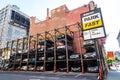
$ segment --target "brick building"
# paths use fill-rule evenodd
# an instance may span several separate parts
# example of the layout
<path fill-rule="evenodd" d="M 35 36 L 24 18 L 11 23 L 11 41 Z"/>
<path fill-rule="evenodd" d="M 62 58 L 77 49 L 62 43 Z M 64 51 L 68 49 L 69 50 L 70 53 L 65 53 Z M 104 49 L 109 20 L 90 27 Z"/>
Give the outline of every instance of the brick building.
<path fill-rule="evenodd" d="M 36 17 L 31 17 L 30 20 L 30 35 L 34 35 L 38 33 L 43 33 L 43 32 L 52 30 L 63 27 L 66 25 L 70 25 L 78 22 L 81 22 L 80 14 L 87 12 L 96 8 L 96 3 L 95 5 L 93 1 L 92 1 L 90 2 L 88 3 L 90 4 L 87 4 L 72 10 L 70 10 L 65 6 L 67 5 L 63 5 L 52 10 L 51 11 L 51 15 L 49 15 L 49 9 L 47 9 L 47 13 L 46 20 L 38 22 L 36 21 Z M 74 46 L 76 46 L 75 49 L 76 49 L 75 52 L 78 53 L 79 53 L 78 37 L 78 33 L 75 33 L 74 40 Z M 71 30 L 75 32 L 76 31 L 76 27 L 74 26 L 70 28 Z M 83 50 L 84 52 L 84 49 Z"/>
<path fill-rule="evenodd" d="M 46 20 L 38 22 L 36 22 L 36 17 L 31 17 L 30 24 L 30 35 L 34 35 L 38 33 L 41 33 L 45 31 L 53 30 L 54 28 L 58 28 L 62 27 L 66 25 L 73 24 L 77 22 L 81 22 L 80 14 L 85 13 L 83 12 L 88 12 L 90 10 L 94 10 L 92 9 L 96 8 L 96 6 L 93 1 L 91 2 L 90 3 L 77 8 L 72 10 L 70 10 L 65 6 L 67 5 L 63 5 L 59 7 L 52 10 L 51 9 L 51 14 L 49 17 L 49 9 L 47 9 L 47 15 Z"/>

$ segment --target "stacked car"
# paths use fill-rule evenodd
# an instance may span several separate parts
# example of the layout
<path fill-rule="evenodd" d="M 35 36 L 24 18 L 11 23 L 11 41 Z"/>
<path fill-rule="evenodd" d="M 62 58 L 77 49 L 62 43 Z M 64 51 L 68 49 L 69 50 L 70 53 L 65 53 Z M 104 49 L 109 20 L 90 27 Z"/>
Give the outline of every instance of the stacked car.
<path fill-rule="evenodd" d="M 86 50 L 86 54 L 85 52 L 84 56 L 85 68 L 87 72 L 98 72 L 99 69 L 98 66 L 99 65 L 97 59 L 98 61 L 98 55 L 95 47 L 95 43 L 94 40 L 87 40 L 89 41 L 84 41 L 84 46 Z"/>
<path fill-rule="evenodd" d="M 11 70 L 15 70 L 32 71 L 62 71 L 66 72 L 70 71 L 75 72 L 81 72 L 83 69 L 83 65 L 84 67 L 86 72 L 98 72 L 98 67 L 99 69 L 97 62 L 98 64 L 97 60 L 98 56 L 96 51 L 95 48 L 95 44 L 93 40 L 85 41 L 84 42 L 84 47 L 86 51 L 84 54 L 79 52 L 80 53 L 75 52 L 74 44 L 74 39 L 73 35 L 69 34 L 65 34 L 61 33 L 62 34 L 58 34 L 52 37 L 42 36 L 37 37 L 35 36 L 30 36 L 30 37 L 29 41 L 28 38 L 23 38 L 22 41 L 20 40 L 17 41 L 16 44 L 14 42 L 13 46 L 13 50 L 11 51 L 10 60 L 9 59 L 10 66 L 6 67 L 9 68 L 11 68 Z M 4 65 L 7 66 L 7 64 Z M 45 37 L 47 38 L 44 38 Z"/>

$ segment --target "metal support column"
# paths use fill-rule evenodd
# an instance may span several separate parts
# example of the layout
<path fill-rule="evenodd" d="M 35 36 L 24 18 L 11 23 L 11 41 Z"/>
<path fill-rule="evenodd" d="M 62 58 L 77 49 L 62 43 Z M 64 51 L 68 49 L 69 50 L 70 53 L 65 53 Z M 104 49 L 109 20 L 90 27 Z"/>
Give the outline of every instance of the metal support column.
<path fill-rule="evenodd" d="M 82 32 L 81 27 L 79 22 L 78 24 L 78 35 L 79 47 L 80 53 L 81 61 L 82 73 L 84 73 L 84 67 L 82 54 L 82 45 L 81 38 L 84 38 L 82 36 Z"/>
<path fill-rule="evenodd" d="M 66 52 L 66 72 L 68 73 L 69 72 L 69 68 L 68 55 L 68 50 L 67 37 L 67 26 L 64 27 L 65 31 L 65 40 Z"/>

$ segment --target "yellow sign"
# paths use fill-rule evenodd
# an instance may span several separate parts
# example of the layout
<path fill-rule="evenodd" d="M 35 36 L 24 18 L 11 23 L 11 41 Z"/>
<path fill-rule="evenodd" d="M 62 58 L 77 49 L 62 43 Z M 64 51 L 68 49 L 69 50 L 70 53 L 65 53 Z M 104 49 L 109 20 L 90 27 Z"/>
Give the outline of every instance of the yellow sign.
<path fill-rule="evenodd" d="M 81 15 L 82 23 L 83 30 L 87 30 L 100 27 L 103 26 L 102 17 L 101 18 L 101 13 L 100 9 L 95 9 L 95 10 L 85 13 L 84 13 Z"/>
<path fill-rule="evenodd" d="M 101 26 L 102 26 L 102 20 L 100 19 L 96 20 L 94 20 L 87 22 L 83 23 L 83 30 L 85 30 L 95 28 Z"/>

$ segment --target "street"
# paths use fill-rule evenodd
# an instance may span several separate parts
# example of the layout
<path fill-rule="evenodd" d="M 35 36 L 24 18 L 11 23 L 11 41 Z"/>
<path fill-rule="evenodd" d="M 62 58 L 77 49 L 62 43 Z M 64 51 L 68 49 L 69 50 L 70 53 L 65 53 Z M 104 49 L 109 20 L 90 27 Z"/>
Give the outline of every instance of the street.
<path fill-rule="evenodd" d="M 108 80 L 120 80 L 120 71 L 116 70 L 111 70 L 108 72 L 107 79 Z"/>
<path fill-rule="evenodd" d="M 69 72 L 71 73 L 59 72 L 54 73 L 52 72 L 13 72 L 7 71 L 9 72 L 4 72 L 0 71 L 0 80 L 62 80 L 60 79 L 65 80 L 97 80 L 97 78 L 98 74 L 96 73 L 87 73 L 83 74 L 81 73 L 77 73 Z"/>

